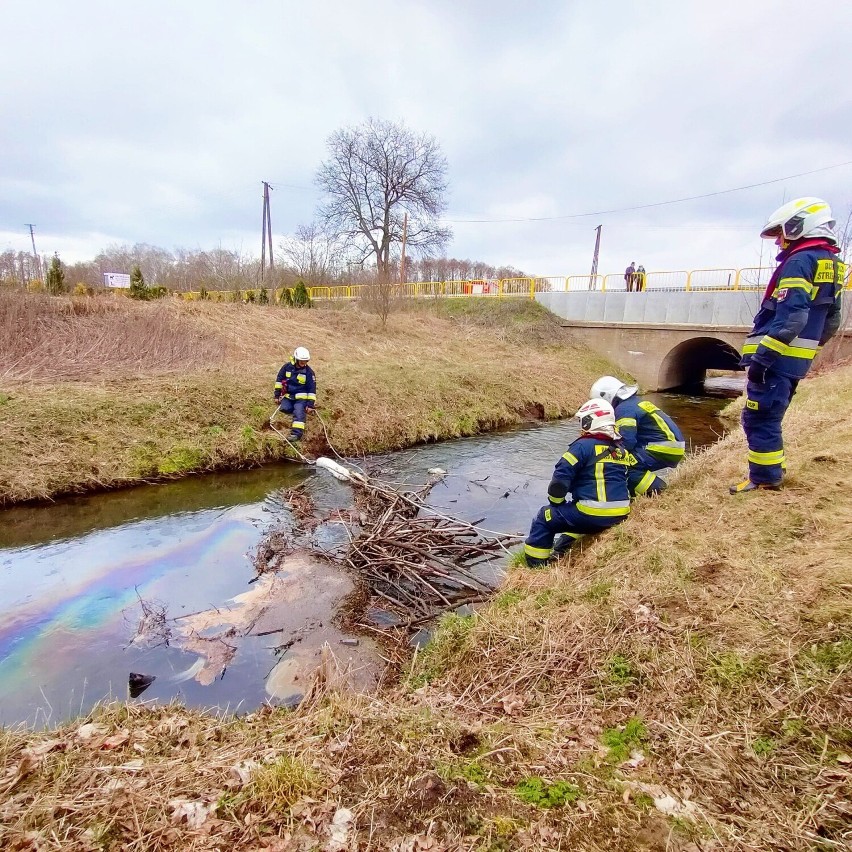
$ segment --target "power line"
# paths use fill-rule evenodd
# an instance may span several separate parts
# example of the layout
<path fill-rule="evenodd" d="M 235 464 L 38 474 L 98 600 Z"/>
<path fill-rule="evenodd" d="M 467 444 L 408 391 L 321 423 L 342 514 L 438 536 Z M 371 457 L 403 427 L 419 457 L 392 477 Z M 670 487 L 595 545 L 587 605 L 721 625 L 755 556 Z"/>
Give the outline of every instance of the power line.
<path fill-rule="evenodd" d="M 605 215 L 646 209 L 670 205 L 732 193 L 769 185 L 792 179 L 852 165 L 852 160 L 841 163 L 743 186 L 675 199 L 607 210 L 552 216 L 497 219 L 449 219 L 444 221 L 455 224 L 470 223 L 514 223 L 563 220 Z"/>

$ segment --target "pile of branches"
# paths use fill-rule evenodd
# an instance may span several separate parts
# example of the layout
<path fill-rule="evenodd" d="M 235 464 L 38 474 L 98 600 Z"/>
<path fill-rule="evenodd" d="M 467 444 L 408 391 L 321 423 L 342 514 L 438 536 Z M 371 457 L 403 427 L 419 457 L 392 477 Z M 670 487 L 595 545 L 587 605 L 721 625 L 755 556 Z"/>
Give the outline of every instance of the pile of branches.
<path fill-rule="evenodd" d="M 417 491 L 399 491 L 371 480 L 356 490 L 356 504 L 359 510 L 357 531 L 350 530 L 350 544 L 344 553 L 334 559 L 354 572 L 365 584 L 370 603 L 400 614 L 410 627 L 432 619 L 442 612 L 486 599 L 493 588 L 477 574 L 476 567 L 494 559 L 504 548 L 502 537 L 485 538 L 476 528 L 476 524 L 437 516 L 429 511 L 425 500 L 434 482 Z"/>

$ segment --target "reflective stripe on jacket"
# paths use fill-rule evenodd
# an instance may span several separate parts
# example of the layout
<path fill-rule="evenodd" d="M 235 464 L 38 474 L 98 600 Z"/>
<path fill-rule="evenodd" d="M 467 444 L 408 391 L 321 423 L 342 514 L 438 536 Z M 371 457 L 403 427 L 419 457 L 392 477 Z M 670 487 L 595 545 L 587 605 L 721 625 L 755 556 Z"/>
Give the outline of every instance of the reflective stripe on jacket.
<path fill-rule="evenodd" d="M 776 272 L 778 284 L 764 300 L 754 320 L 754 326 L 743 347 L 741 363 L 746 366 L 753 361 L 789 378 L 800 379 L 806 375 L 814 358 L 822 345 L 836 333 L 841 315 L 841 297 L 846 267 L 829 248 L 813 247 L 791 253 Z"/>
<path fill-rule="evenodd" d="M 552 480 L 548 489 L 548 497 L 551 503 L 557 504 L 565 502 L 566 494 L 570 492 L 577 509 L 584 514 L 601 517 L 624 517 L 631 511 L 627 480 L 628 471 L 635 459 L 613 442 L 598 436 L 583 436 L 572 443 L 555 467 Z"/>
<path fill-rule="evenodd" d="M 629 451 L 645 451 L 658 461 L 675 465 L 684 457 L 686 444 L 682 433 L 672 418 L 652 403 L 634 395 L 625 400 L 615 400 L 616 425 L 621 435 L 623 447 Z"/>
<path fill-rule="evenodd" d="M 316 401 L 316 386 L 315 373 L 309 365 L 302 367 L 297 366 L 294 358 L 292 358 L 282 366 L 278 373 L 275 385 L 275 395 L 282 395 L 291 400 L 304 400 L 308 408 L 313 407 Z"/>

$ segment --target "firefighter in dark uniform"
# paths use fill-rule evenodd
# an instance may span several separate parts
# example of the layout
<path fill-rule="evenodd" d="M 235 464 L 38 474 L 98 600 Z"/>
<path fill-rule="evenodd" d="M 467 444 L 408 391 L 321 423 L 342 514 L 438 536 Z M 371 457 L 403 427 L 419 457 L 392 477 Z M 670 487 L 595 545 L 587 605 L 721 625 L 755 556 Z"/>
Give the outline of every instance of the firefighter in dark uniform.
<path fill-rule="evenodd" d="M 288 440 L 298 442 L 303 438 L 307 412 L 314 409 L 316 401 L 316 384 L 315 373 L 308 364 L 310 353 L 306 348 L 301 346 L 296 348 L 292 357 L 279 370 L 275 383 L 274 398 L 279 407 L 273 415 L 273 419 L 280 412 L 292 415 L 291 431 Z"/>
<path fill-rule="evenodd" d="M 613 407 L 605 400 L 595 399 L 587 402 L 576 412 L 582 432 L 557 463 L 547 492 L 549 505 L 541 508 L 533 521 L 523 549 L 529 567 L 542 567 L 585 535 L 601 532 L 625 520 L 630 511 L 627 477 L 632 458 L 619 444 Z M 563 535 L 554 550 L 554 540 L 559 532 Z"/>
<path fill-rule="evenodd" d="M 772 276 L 755 319 L 753 328 L 744 345 L 741 364 L 747 368 L 747 398 L 742 416 L 742 423 L 748 444 L 749 478 L 732 486 L 729 491 L 734 494 L 761 488 L 777 489 L 781 484 L 786 465 L 782 434 L 782 420 L 799 382 L 806 375 L 817 352 L 838 330 L 841 318 L 841 297 L 846 267 L 840 260 L 834 221 L 829 205 L 820 198 L 806 197 L 785 204 L 771 215 L 760 236 L 775 241 L 781 250 L 777 258 L 779 264 Z"/>
<path fill-rule="evenodd" d="M 666 487 L 664 479 L 655 473 L 663 469 L 673 468 L 684 458 L 686 446 L 684 437 L 676 423 L 668 414 L 652 403 L 639 396 L 637 386 L 627 385 L 614 376 L 603 376 L 592 385 L 590 397 L 605 399 L 613 405 L 616 415 L 616 426 L 621 436 L 621 446 L 632 454 L 636 461 L 629 474 L 628 480 L 631 497 L 658 493 Z"/>

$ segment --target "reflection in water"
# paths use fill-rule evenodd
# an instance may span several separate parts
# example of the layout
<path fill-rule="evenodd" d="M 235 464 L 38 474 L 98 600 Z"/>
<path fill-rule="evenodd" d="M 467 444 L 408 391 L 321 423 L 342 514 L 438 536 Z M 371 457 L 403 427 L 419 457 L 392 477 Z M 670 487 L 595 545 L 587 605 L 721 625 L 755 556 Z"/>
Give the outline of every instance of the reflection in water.
<path fill-rule="evenodd" d="M 217 606 L 245 590 L 254 573 L 246 556 L 270 524 L 286 515 L 274 491 L 303 481 L 321 512 L 350 503 L 349 487 L 320 472 L 302 466 L 284 465 L 252 471 L 187 479 L 179 482 L 64 501 L 47 507 L 10 509 L 0 515 L 0 724 L 21 721 L 44 725 L 85 711 L 106 697 L 126 698 L 129 672 L 156 677 L 142 698 L 164 700 L 179 697 L 190 705 L 249 708 L 264 700 L 264 682 L 277 661 L 274 639 L 259 637 L 246 639 L 224 677 L 207 688 L 193 681 L 174 683 L 174 675 L 191 667 L 197 657 L 166 646 L 148 650 L 127 645 L 140 613 L 137 597 L 164 602 L 171 617 Z M 424 446 L 376 459 L 386 480 L 423 483 L 430 467 L 443 467 L 449 474 L 432 492 L 433 504 L 467 520 L 486 518 L 482 526 L 499 531 L 523 533 L 540 505 L 555 462 L 577 433 L 573 420 Z M 726 404 L 726 400 L 657 395 L 650 397 L 679 421 L 693 448 L 713 442 L 721 431 L 721 422 L 710 416 Z"/>

